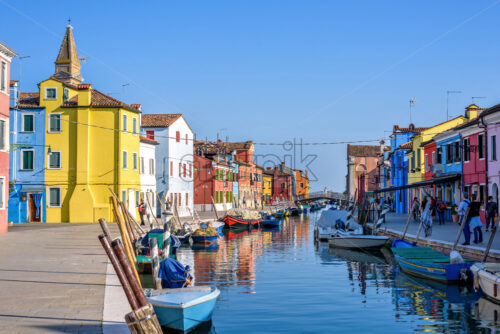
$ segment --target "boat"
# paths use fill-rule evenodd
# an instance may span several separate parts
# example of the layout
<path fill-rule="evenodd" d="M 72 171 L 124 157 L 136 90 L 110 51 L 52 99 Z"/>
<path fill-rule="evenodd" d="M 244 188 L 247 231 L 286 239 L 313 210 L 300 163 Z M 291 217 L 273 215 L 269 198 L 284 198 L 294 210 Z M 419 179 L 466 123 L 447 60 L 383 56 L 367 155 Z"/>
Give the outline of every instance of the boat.
<path fill-rule="evenodd" d="M 294 207 L 290 208 L 288 210 L 290 214 L 290 216 L 298 216 L 300 214 L 300 210 L 298 208 Z"/>
<path fill-rule="evenodd" d="M 328 241 L 331 235 L 335 233 L 337 229 L 335 225 L 337 221 L 341 221 L 345 223 L 347 219 L 347 211 L 333 211 L 327 210 L 322 212 L 320 218 L 316 221 L 315 228 L 315 238 L 321 241 Z"/>
<path fill-rule="evenodd" d="M 373 249 L 380 249 L 386 244 L 390 237 L 385 236 L 371 235 L 364 235 L 361 233 L 355 233 L 349 232 L 339 229 L 333 234 L 329 238 L 329 243 L 330 247 L 334 247 L 348 249 L 364 249 L 368 250 Z"/>
<path fill-rule="evenodd" d="M 277 227 L 281 225 L 281 220 L 279 220 L 275 218 L 271 215 L 265 215 L 261 223 L 263 227 Z"/>
<path fill-rule="evenodd" d="M 210 321 L 214 310 L 217 298 L 221 292 L 216 287 L 208 286 L 198 286 L 194 287 L 171 289 L 153 290 L 149 290 L 146 295 L 148 302 L 152 304 L 160 325 L 168 328 L 186 332 L 191 330 L 205 322 Z"/>
<path fill-rule="evenodd" d="M 194 243 L 201 244 L 212 244 L 217 242 L 219 236 L 218 235 L 212 236 L 214 235 L 206 236 L 201 235 L 197 236 L 193 235 L 190 237 L 192 238 Z"/>
<path fill-rule="evenodd" d="M 401 244 L 404 247 L 391 247 L 395 259 L 403 271 L 412 275 L 445 283 L 451 283 L 469 279 L 470 273 L 470 268 L 474 262 L 473 260 L 466 260 L 460 263 L 450 263 L 450 256 L 435 250 L 429 247 L 423 247 L 419 246 L 411 247 Z"/>
<path fill-rule="evenodd" d="M 225 227 L 232 229 L 250 229 L 256 225 L 258 226 L 262 220 L 260 213 L 251 210 L 243 209 L 233 209 L 228 210 L 226 216 L 221 220 L 225 223 Z"/>
<path fill-rule="evenodd" d="M 278 219 L 283 219 L 284 216 L 284 212 L 283 211 L 280 211 L 273 213 L 273 216 Z"/>
<path fill-rule="evenodd" d="M 499 304 L 500 304 L 500 263 L 478 263 L 473 264 L 470 269 L 474 276 L 474 282 L 475 288 L 481 288 L 485 295 L 491 300 Z"/>
<path fill-rule="evenodd" d="M 151 273 L 152 269 L 150 253 L 149 240 L 151 238 L 156 238 L 157 240 L 159 255 L 162 255 L 163 243 L 163 229 L 153 229 L 137 240 L 135 244 L 138 255 L 136 255 L 136 260 L 139 273 Z M 169 258 L 175 259 L 177 250 L 181 245 L 180 239 L 171 234 L 170 239 Z M 162 261 L 162 256 L 160 256 L 160 261 Z"/>

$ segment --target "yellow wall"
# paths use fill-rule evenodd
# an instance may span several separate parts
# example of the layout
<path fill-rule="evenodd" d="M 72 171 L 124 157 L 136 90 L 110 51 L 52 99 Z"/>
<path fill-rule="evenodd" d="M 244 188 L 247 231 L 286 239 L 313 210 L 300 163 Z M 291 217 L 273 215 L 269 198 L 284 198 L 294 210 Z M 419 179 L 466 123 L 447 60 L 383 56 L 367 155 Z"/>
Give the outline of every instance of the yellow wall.
<path fill-rule="evenodd" d="M 262 174 L 262 178 L 263 184 L 262 192 L 263 196 L 267 196 L 266 195 L 272 198 L 272 176 L 264 174 Z"/>
<path fill-rule="evenodd" d="M 431 140 L 437 134 L 455 127 L 477 117 L 478 116 L 477 107 L 474 109 L 468 109 L 466 113 L 466 117 L 460 116 L 429 128 L 423 131 L 419 134 L 413 137 L 412 142 L 412 149 L 408 154 L 409 163 L 408 178 L 408 184 L 419 182 L 424 180 L 425 167 L 424 156 L 424 148 L 420 147 L 421 143 Z M 412 173 L 411 165 L 412 167 L 411 160 L 415 156 L 415 169 Z M 420 161 L 418 161 L 418 154 L 420 157 Z"/>
<path fill-rule="evenodd" d="M 78 106 L 72 107 L 62 107 L 63 84 L 57 81 L 49 79 L 40 84 L 40 105 L 45 107 L 47 112 L 46 129 L 46 152 L 50 146 L 51 151 L 61 151 L 61 168 L 56 170 L 52 169 L 45 169 L 45 176 L 47 189 L 52 186 L 61 187 L 61 207 L 53 208 L 47 207 L 47 222 L 96 222 L 100 218 L 104 218 L 108 221 L 114 221 L 111 207 L 109 186 L 120 196 L 122 190 L 133 190 L 135 199 L 135 191 L 140 191 L 140 179 L 139 170 L 133 170 L 132 153 L 136 153 L 139 161 L 139 135 L 110 130 L 116 128 L 122 129 L 122 115 L 127 113 L 128 131 L 132 131 L 132 118 L 137 118 L 137 132 L 139 132 L 139 113 L 116 107 L 112 108 L 90 107 L 91 89 L 76 90 L 69 87 L 69 99 L 78 93 Z M 49 117 L 50 113 L 62 113 L 61 133 L 49 133 Z M 44 87 L 58 87 L 57 99 L 53 101 L 44 99 Z M 128 170 L 122 170 L 122 150 L 128 150 Z M 130 205 L 135 208 L 135 202 Z M 49 160 L 46 159 L 46 168 Z"/>

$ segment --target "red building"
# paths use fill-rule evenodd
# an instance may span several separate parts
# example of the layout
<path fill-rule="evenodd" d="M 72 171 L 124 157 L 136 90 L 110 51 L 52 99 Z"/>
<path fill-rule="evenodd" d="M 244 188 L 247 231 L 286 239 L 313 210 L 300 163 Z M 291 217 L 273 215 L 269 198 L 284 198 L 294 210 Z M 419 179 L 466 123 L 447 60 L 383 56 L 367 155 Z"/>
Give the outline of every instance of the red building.
<path fill-rule="evenodd" d="M 425 168 L 424 175 L 424 180 L 429 180 L 433 178 L 434 174 L 432 170 L 432 166 L 437 163 L 436 162 L 436 144 L 434 140 L 429 140 L 431 141 L 424 142 L 421 144 L 421 148 L 423 148 L 424 152 L 424 164 Z"/>
<path fill-rule="evenodd" d="M 18 55 L 15 52 L 2 43 L 0 41 L 0 233 L 4 233 L 7 232 L 7 210 L 9 187 L 9 149 L 8 145 L 9 127 L 9 108 L 10 86 L 10 66 L 12 58 Z"/>
<path fill-rule="evenodd" d="M 196 155 L 194 155 L 194 205 L 196 210 L 204 211 L 213 210 L 212 199 L 215 203 L 217 210 L 225 211 L 233 207 L 233 181 L 235 177 L 232 166 L 228 163 L 222 160 L 214 160 Z"/>
<path fill-rule="evenodd" d="M 273 169 L 268 168 L 267 171 L 273 172 L 272 191 L 272 197 L 274 201 L 292 201 L 292 184 L 293 180 L 291 175 L 285 173 L 279 170 L 277 166 Z"/>

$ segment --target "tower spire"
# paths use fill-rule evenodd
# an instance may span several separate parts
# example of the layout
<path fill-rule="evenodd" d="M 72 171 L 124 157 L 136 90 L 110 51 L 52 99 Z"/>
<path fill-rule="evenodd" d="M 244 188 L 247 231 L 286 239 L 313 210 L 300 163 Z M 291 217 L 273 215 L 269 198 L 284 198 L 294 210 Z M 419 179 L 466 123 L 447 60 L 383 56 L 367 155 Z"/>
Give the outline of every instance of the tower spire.
<path fill-rule="evenodd" d="M 55 62 L 55 72 L 53 76 L 58 79 L 71 84 L 79 84 L 84 80 L 81 76 L 81 68 L 72 31 L 73 28 L 69 23 L 66 27 L 66 32 L 61 45 L 57 58 Z"/>

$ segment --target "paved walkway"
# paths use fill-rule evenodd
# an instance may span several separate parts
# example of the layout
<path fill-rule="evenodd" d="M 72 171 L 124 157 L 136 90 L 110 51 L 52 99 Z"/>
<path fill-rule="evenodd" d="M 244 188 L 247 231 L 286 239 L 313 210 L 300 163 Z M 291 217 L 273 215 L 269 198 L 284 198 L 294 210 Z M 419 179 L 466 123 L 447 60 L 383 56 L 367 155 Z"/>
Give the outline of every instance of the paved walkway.
<path fill-rule="evenodd" d="M 0 333 L 102 333 L 103 312 L 108 263 L 107 258 L 97 238 L 100 228 L 98 224 L 24 224 L 9 228 L 9 233 L 0 235 Z M 122 321 L 106 321 L 108 330 L 114 326 L 123 328 Z M 111 225 L 113 235 L 117 236 L 116 227 Z"/>
<path fill-rule="evenodd" d="M 435 220 L 433 224 L 432 234 L 429 238 L 425 238 L 422 230 L 420 237 L 421 240 L 431 239 L 434 240 L 439 240 L 447 242 L 454 243 L 458 232 L 459 226 L 457 223 L 447 222 L 443 225 L 439 225 Z M 388 229 L 401 233 L 404 229 L 408 216 L 409 215 L 403 214 L 390 213 L 386 215 L 386 224 L 382 225 L 381 230 Z M 484 249 L 490 237 L 491 232 L 485 232 L 485 228 L 483 226 L 483 243 L 476 245 L 473 242 L 473 234 L 471 234 L 471 248 L 477 248 Z M 419 225 L 416 221 L 412 220 L 407 233 L 412 235 L 416 235 Z M 492 250 L 500 251 L 500 233 L 496 233 L 492 246 Z M 462 233 L 458 244 L 460 245 L 465 241 Z"/>

